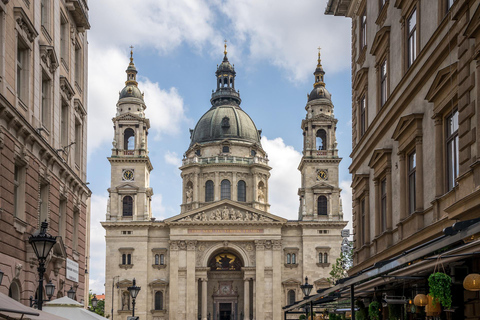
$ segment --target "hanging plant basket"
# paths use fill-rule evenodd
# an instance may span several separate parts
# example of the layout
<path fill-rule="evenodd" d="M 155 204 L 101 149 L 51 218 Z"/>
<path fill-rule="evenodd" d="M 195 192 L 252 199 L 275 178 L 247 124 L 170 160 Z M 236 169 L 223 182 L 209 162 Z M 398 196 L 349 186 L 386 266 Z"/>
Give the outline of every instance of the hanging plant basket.
<path fill-rule="evenodd" d="M 429 294 L 433 299 L 433 305 L 434 307 L 438 301 L 444 308 L 450 309 L 452 302 L 451 287 L 452 281 L 451 277 L 444 273 L 440 272 L 436 272 L 429 276 L 428 281 L 430 289 Z"/>
<path fill-rule="evenodd" d="M 380 309 L 381 311 L 381 306 L 379 302 L 375 301 L 374 301 L 370 303 L 368 310 L 368 314 L 370 319 L 373 320 L 380 320 L 380 316 L 381 314 Z"/>

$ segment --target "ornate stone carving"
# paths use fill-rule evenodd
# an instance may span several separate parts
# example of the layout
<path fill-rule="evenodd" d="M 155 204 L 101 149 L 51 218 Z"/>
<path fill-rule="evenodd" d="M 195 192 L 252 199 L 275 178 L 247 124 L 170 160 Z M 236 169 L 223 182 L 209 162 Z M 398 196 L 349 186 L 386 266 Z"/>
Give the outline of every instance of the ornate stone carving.
<path fill-rule="evenodd" d="M 50 72 L 51 73 L 53 74 L 58 67 L 59 63 L 55 53 L 54 47 L 52 46 L 40 45 L 40 54 L 42 62 L 43 62 Z"/>
<path fill-rule="evenodd" d="M 186 250 L 187 246 L 187 245 L 185 241 L 178 241 L 178 248 L 181 250 Z"/>
<path fill-rule="evenodd" d="M 187 250 L 192 251 L 194 251 L 196 248 L 197 241 L 187 241 Z"/>
<path fill-rule="evenodd" d="M 170 250 L 179 250 L 179 247 L 178 242 L 180 241 L 170 241 Z"/>
<path fill-rule="evenodd" d="M 267 241 L 263 240 L 255 240 L 256 251 L 257 250 L 264 250 L 265 248 L 265 242 Z"/>
<path fill-rule="evenodd" d="M 187 203 L 191 203 L 193 199 L 193 187 L 191 185 L 187 185 L 186 192 L 186 201 Z"/>
<path fill-rule="evenodd" d="M 273 250 L 281 250 L 282 246 L 282 241 L 280 240 L 273 240 L 272 242 L 273 246 Z"/>
<path fill-rule="evenodd" d="M 38 32 L 36 31 L 34 26 L 31 21 L 30 21 L 28 16 L 21 7 L 16 7 L 15 6 L 14 11 L 15 20 L 19 28 L 24 31 L 30 42 L 33 42 L 36 37 L 38 36 Z"/>
<path fill-rule="evenodd" d="M 270 240 L 266 240 L 268 241 L 265 241 L 265 249 L 269 249 L 268 250 L 272 249 L 272 242 Z"/>
<path fill-rule="evenodd" d="M 247 211 L 243 212 L 237 209 L 225 207 L 220 210 L 219 208 L 210 211 L 198 213 L 193 215 L 187 216 L 179 220 L 179 222 L 197 222 L 204 221 L 202 222 L 213 221 L 255 221 L 270 222 L 274 220 L 270 218 L 253 212 Z"/>
<path fill-rule="evenodd" d="M 72 86 L 70 84 L 66 77 L 62 76 L 60 76 L 60 87 L 62 92 L 68 100 L 71 100 L 75 94 L 75 93 Z"/>

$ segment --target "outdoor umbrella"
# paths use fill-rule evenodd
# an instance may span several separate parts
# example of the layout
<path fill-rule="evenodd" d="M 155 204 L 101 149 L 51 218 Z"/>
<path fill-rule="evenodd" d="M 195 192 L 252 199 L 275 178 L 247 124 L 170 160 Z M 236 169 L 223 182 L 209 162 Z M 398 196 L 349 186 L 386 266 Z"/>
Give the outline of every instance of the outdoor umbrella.
<path fill-rule="evenodd" d="M 65 296 L 64 297 L 47 302 L 44 307 L 43 310 L 49 313 L 57 315 L 61 315 L 69 320 L 107 320 L 107 319 L 95 313 L 90 311 L 83 308 L 83 304 L 82 304 Z"/>
<path fill-rule="evenodd" d="M 15 320 L 13 319 L 32 320 L 68 320 L 65 318 L 57 316 L 38 310 L 28 307 L 13 299 L 2 293 L 0 293 L 0 318 L 2 319 Z"/>

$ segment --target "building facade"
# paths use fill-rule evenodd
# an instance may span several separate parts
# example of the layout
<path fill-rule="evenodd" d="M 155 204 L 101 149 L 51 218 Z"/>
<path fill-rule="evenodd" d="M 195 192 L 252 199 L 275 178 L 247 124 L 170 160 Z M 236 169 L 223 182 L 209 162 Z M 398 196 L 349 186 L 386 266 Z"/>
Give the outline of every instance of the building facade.
<path fill-rule="evenodd" d="M 353 276 L 360 274 L 380 261 L 390 261 L 444 234 L 443 230 L 458 221 L 465 221 L 479 217 L 480 200 L 480 120 L 477 102 L 480 96 L 479 75 L 480 1 L 446 0 L 421 1 L 417 0 L 377 1 L 355 0 L 329 0 L 325 13 L 352 18 L 352 163 L 350 168 L 353 178 L 354 267 L 348 272 Z M 473 305 L 480 303 L 477 296 L 463 289 L 462 282 L 466 274 L 480 271 L 479 259 L 470 253 L 479 249 L 479 244 L 471 243 L 468 248 L 460 246 L 454 250 L 458 256 L 447 256 L 439 261 L 453 280 L 452 292 L 456 318 L 477 319 Z M 435 268 L 435 262 L 418 264 L 398 275 L 415 276 L 416 280 L 402 281 L 404 294 L 411 297 L 418 293 L 429 293 L 426 280 Z M 358 290 L 376 290 L 391 295 L 398 295 L 401 290 L 398 280 L 379 279 L 360 286 Z M 357 295 L 368 297 L 369 293 Z"/>
<path fill-rule="evenodd" d="M 23 303 L 28 305 L 30 296 L 35 297 L 38 284 L 37 259 L 27 238 L 39 228 L 40 223 L 46 220 L 49 224 L 48 233 L 57 236 L 57 242 L 47 261 L 44 285 L 50 281 L 56 286 L 55 297 L 61 297 L 72 287 L 76 292 L 76 298 L 79 302 L 87 296 L 88 288 L 87 264 L 88 246 L 89 204 L 90 191 L 86 185 L 87 79 L 87 50 L 88 8 L 86 0 L 34 0 L 1 0 L 0 5 L 0 173 L 1 180 L 0 191 L 0 269 L 4 274 L 0 291 Z M 79 269 L 67 278 L 66 262 Z"/>
<path fill-rule="evenodd" d="M 323 79 L 324 72 L 319 59 L 315 75 L 315 83 L 305 108 L 307 114 L 301 125 L 304 135 L 304 150 L 299 169 L 302 174 L 300 194 L 299 220 L 289 221 L 270 213 L 269 194 L 270 166 L 254 122 L 240 106 L 241 100 L 235 81 L 236 71 L 228 60 L 226 49 L 224 58 L 216 71 L 216 89 L 212 94 L 211 107 L 201 118 L 191 132 L 191 140 L 180 168 L 182 180 L 182 201 L 179 214 L 162 221 L 155 221 L 151 212 L 153 190 L 149 187 L 149 176 L 153 168 L 148 156 L 148 139 L 149 121 L 145 116 L 146 106 L 136 80 L 137 71 L 132 59 L 126 71 L 127 79 L 125 88 L 121 91 L 114 122 L 114 136 L 111 163 L 111 187 L 106 219 L 102 224 L 106 230 L 106 314 L 111 312 L 114 319 L 126 319 L 131 313 L 132 303 L 127 289 L 136 277 L 136 284 L 142 288 L 136 301 L 135 315 L 146 320 L 177 319 L 279 319 L 283 317 L 282 306 L 304 298 L 299 287 L 307 276 L 317 289 L 329 287 L 328 279 L 332 264 L 340 254 L 341 230 L 346 226 L 341 208 L 338 184 L 338 165 L 341 159 L 337 155 L 335 135 L 336 120 L 333 116 L 333 105 Z"/>

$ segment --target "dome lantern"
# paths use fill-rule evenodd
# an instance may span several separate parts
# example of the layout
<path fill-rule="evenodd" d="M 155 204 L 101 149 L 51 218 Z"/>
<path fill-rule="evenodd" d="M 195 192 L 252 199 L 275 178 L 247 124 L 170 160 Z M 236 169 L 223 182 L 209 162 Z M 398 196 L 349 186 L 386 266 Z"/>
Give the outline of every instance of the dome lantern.
<path fill-rule="evenodd" d="M 230 63 L 227 56 L 227 40 L 225 40 L 224 48 L 224 57 L 222 63 L 218 66 L 216 71 L 217 85 L 216 91 L 212 93 L 211 102 L 213 106 L 225 105 L 226 104 L 239 106 L 241 102 L 240 95 L 235 89 L 235 79 L 236 73 L 234 67 Z"/>
<path fill-rule="evenodd" d="M 126 98 L 137 98 L 143 101 L 143 95 L 138 87 L 138 83 L 136 80 L 136 76 L 138 72 L 134 64 L 133 59 L 133 46 L 130 46 L 131 51 L 130 52 L 130 62 L 125 72 L 127 73 L 127 79 L 125 82 L 125 87 L 120 91 L 119 95 L 119 99 Z"/>
<path fill-rule="evenodd" d="M 319 47 L 318 55 L 317 66 L 314 72 L 315 80 L 313 86 L 314 88 L 308 96 L 308 101 L 323 99 L 327 101 L 325 102 L 331 103 L 331 95 L 325 86 L 324 78 L 325 72 L 323 69 L 321 62 L 321 58 L 320 47 Z"/>

